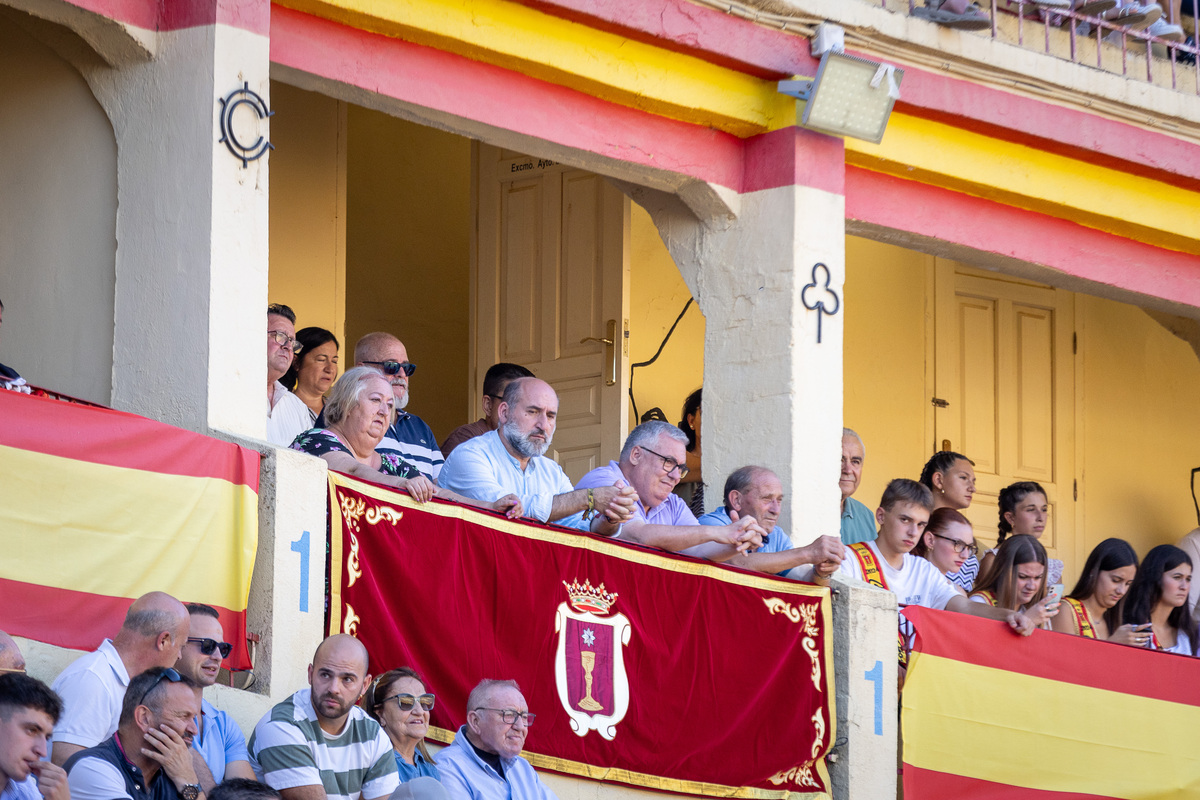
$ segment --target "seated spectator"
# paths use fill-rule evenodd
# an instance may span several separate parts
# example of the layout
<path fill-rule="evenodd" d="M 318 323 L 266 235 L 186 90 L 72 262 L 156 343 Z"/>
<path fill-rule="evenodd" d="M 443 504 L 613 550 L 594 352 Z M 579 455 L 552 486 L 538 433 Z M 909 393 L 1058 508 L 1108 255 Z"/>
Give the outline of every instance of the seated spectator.
<path fill-rule="evenodd" d="M 1142 647 L 1150 642 L 1151 636 L 1148 625 L 1121 624 L 1124 598 L 1137 573 L 1138 559 L 1132 547 L 1122 539 L 1109 538 L 1097 545 L 1089 555 L 1078 582 L 1065 599 L 1067 608 L 1053 619 L 1052 627 L 1055 631 Z"/>
<path fill-rule="evenodd" d="M 1188 555 L 1192 564 L 1200 563 L 1200 528 L 1195 528 L 1181 539 L 1176 545 Z M 1189 613 L 1196 617 L 1196 601 L 1200 598 L 1200 580 L 1193 580 L 1189 594 Z"/>
<path fill-rule="evenodd" d="M 389 742 L 380 726 L 356 705 L 370 683 L 367 651 L 360 641 L 351 636 L 340 634 L 327 637 L 316 651 L 309 669 L 310 688 L 300 690 L 276 705 L 257 723 L 249 742 L 252 765 L 263 781 L 280 792 L 284 800 L 380 800 L 389 796 L 398 785 L 395 759 Z"/>
<path fill-rule="evenodd" d="M 295 354 L 301 351 L 301 347 L 295 336 L 295 314 L 287 305 L 273 304 L 268 307 L 267 314 L 268 339 L 267 344 L 267 441 L 276 446 L 285 447 L 291 444 L 296 435 L 308 429 L 311 425 L 308 407 L 285 387 L 280 380 L 290 368 Z"/>
<path fill-rule="evenodd" d="M 948 451 L 943 451 L 934 455 L 926 464 L 921 473 L 920 482 L 931 490 L 934 500 L 934 510 L 945 507 L 961 511 L 970 506 L 975 490 L 974 462 L 960 454 Z M 959 571 L 950 576 L 950 580 L 966 592 L 971 591 L 979 570 L 979 559 L 972 553 Z"/>
<path fill-rule="evenodd" d="M 725 526 L 745 516 L 753 517 L 766 533 L 761 548 L 754 552 L 736 556 L 727 563 L 760 572 L 784 575 L 788 571 L 799 566 L 829 561 L 839 565 L 844 554 L 840 538 L 829 536 L 820 536 L 810 544 L 796 548 L 785 531 L 776 525 L 784 499 L 783 487 L 777 475 L 766 467 L 746 466 L 734 471 L 727 479 L 724 488 L 724 505 L 698 519 L 701 525 Z"/>
<path fill-rule="evenodd" d="M 200 713 L 200 689 L 194 682 L 170 668 L 154 667 L 135 676 L 124 693 L 117 732 L 97 745 L 72 754 L 65 765 L 72 800 L 197 800 L 205 797 L 188 751 L 196 732 L 195 719 Z"/>
<path fill-rule="evenodd" d="M 181 602 L 163 592 L 150 592 L 131 604 L 121 628 L 113 640 L 105 639 L 98 649 L 75 660 L 55 680 L 52 687 L 64 701 L 64 711 L 54 730 L 51 756 L 54 763 L 63 765 L 73 753 L 98 744 L 111 737 L 118 727 L 123 701 L 130 678 L 154 667 L 172 667 L 177 661 L 189 630 L 189 615 Z"/>
<path fill-rule="evenodd" d="M 579 483 L 577 489 L 598 491 L 609 486 L 632 487 L 636 495 L 630 519 L 621 526 L 620 537 L 660 549 L 723 562 L 737 555 L 755 551 L 760 547 L 766 532 L 753 517 L 748 515 L 722 526 L 701 525 L 686 505 L 672 490 L 688 471 L 686 464 L 686 435 L 677 427 L 663 421 L 651 420 L 636 427 L 626 439 L 618 461 L 590 471 Z M 580 528 L 583 524 L 578 516 L 567 523 Z"/>
<path fill-rule="evenodd" d="M 841 516 L 840 537 L 844 545 L 874 540 L 877 535 L 874 515 L 868 507 L 852 497 L 861 482 L 862 470 L 865 460 L 865 446 L 860 436 L 853 429 L 843 428 L 841 466 L 839 485 L 841 493 Z"/>
<path fill-rule="evenodd" d="M 683 500 L 694 515 L 699 517 L 705 513 L 705 486 L 702 473 L 701 430 L 701 413 L 702 389 L 698 389 L 686 398 L 678 425 L 687 437 L 688 443 L 686 447 L 688 472 L 678 483 L 673 492 Z"/>
<path fill-rule="evenodd" d="M 1050 620 L 1058 613 L 1060 601 L 1044 602 L 1047 590 L 1047 558 L 1045 550 L 1035 537 L 1017 533 L 1006 540 L 998 549 L 998 554 L 982 570 L 975 588 L 969 599 L 997 607 L 1024 612 L 1038 628 L 1050 629 Z"/>
<path fill-rule="evenodd" d="M 31 388 L 23 378 L 13 369 L 3 364 L 0 364 L 0 389 L 15 391 L 27 394 L 31 393 Z M 2 302 L 0 302 L 0 324 L 2 324 L 2 319 L 4 307 Z"/>
<path fill-rule="evenodd" d="M 228 778 L 212 789 L 208 796 L 208 800 L 281 800 L 281 795 L 273 788 L 257 780 L 240 778 Z"/>
<path fill-rule="evenodd" d="M 208 791 L 228 777 L 252 779 L 254 774 L 250 766 L 245 738 L 237 724 L 227 712 L 219 710 L 202 697 L 202 715 L 196 718 L 197 733 L 193 741 L 193 746 L 202 759 L 195 765 L 203 789 Z M 202 690 L 216 683 L 223 659 L 229 655 L 232 647 L 225 639 L 218 612 L 210 606 L 190 602 L 186 607 L 189 613 L 189 634 L 175 668 L 198 685 Z"/>
<path fill-rule="evenodd" d="M 7 673 L 25 673 L 26 663 L 22 653 L 14 639 L 4 631 L 0 631 L 0 674 Z"/>
<path fill-rule="evenodd" d="M 1037 482 L 1017 482 L 1001 489 L 998 500 L 999 514 L 997 548 L 989 549 L 980 560 L 980 572 L 986 570 L 999 547 L 1009 534 L 1028 535 L 1040 540 L 1045 530 L 1049 512 L 1049 506 L 1046 491 Z M 1061 583 L 1064 564 L 1060 559 L 1048 559 L 1048 574 L 1046 583 L 1050 585 Z"/>
<path fill-rule="evenodd" d="M 953 580 L 953 576 L 958 573 L 965 561 L 977 553 L 973 529 L 969 520 L 960 512 L 950 508 L 939 508 L 932 512 L 922 535 L 912 551 L 913 555 L 929 560 L 949 579 Z"/>
<path fill-rule="evenodd" d="M 324 407 L 326 394 L 338 377 L 339 343 L 331 331 L 318 327 L 306 327 L 296 334 L 298 346 L 292 365 L 281 379 L 281 383 L 303 402 L 309 411 L 309 427 L 313 426 Z"/>
<path fill-rule="evenodd" d="M 484 416 L 476 422 L 466 424 L 454 430 L 442 444 L 440 449 L 444 458 L 448 458 L 453 449 L 467 440 L 497 429 L 499 425 L 498 410 L 508 384 L 515 379 L 523 377 L 534 377 L 532 372 L 520 365 L 502 362 L 494 365 L 487 370 L 483 384 L 482 405 Z"/>
<path fill-rule="evenodd" d="M 418 777 L 429 777 L 440 780 L 438 768 L 424 741 L 428 732 L 430 713 L 435 705 L 435 695 L 427 692 L 424 680 L 410 667 L 403 667 L 382 673 L 367 691 L 362 705 L 369 715 L 380 724 L 392 744 L 400 782 L 404 783 Z"/>
<path fill-rule="evenodd" d="M 460 727 L 452 744 L 439 753 L 442 781 L 452 800 L 557 800 L 556 796 L 542 781 L 528 761 L 520 756 L 535 715 L 528 712 L 528 705 L 514 680 L 484 680 L 473 689 L 468 698 L 466 724 Z"/>
<path fill-rule="evenodd" d="M 518 378 L 508 383 L 498 411 L 500 425 L 497 430 L 469 440 L 455 449 L 442 472 L 440 485 L 485 503 L 494 502 L 510 494 L 518 496 L 523 515 L 545 522 L 553 522 L 586 512 L 606 511 L 593 520 L 592 529 L 607 536 L 615 533 L 620 523 L 629 516 L 633 501 L 632 492 L 610 484 L 593 490 L 574 489 L 562 468 L 545 454 L 551 444 L 556 425 L 558 398 L 551 385 L 535 378 Z"/>
<path fill-rule="evenodd" d="M 1159 545 L 1147 553 L 1124 601 L 1123 622 L 1143 626 L 1150 623 L 1149 648 L 1179 654 L 1195 656 L 1200 645 L 1196 623 L 1188 608 L 1188 599 L 1193 577 L 1193 565 L 1187 553 L 1172 545 Z"/>
<path fill-rule="evenodd" d="M 71 800 L 65 770 L 47 760 L 50 735 L 62 709 L 62 700 L 42 682 L 27 675 L 12 672 L 0 675 L 0 798 L 7 800 Z"/>
<path fill-rule="evenodd" d="M 514 495 L 504 495 L 489 503 L 480 503 L 434 484 L 398 453 L 375 449 L 386 432 L 392 415 L 394 396 L 388 380 L 372 367 L 356 367 L 347 371 L 334 386 L 323 414 L 327 427 L 309 430 L 297 436 L 291 448 L 325 459 L 330 468 L 363 480 L 407 491 L 417 502 L 425 502 L 434 496 L 516 516 L 521 512 L 519 502 Z"/>

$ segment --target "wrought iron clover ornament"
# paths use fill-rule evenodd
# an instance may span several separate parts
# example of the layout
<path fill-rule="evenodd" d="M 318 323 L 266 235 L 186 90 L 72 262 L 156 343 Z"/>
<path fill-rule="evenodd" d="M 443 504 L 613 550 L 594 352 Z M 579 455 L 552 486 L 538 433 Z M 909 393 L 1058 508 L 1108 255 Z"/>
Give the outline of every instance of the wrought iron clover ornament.
<path fill-rule="evenodd" d="M 809 310 L 818 311 L 817 338 L 818 345 L 822 340 L 822 330 L 821 321 L 823 315 L 836 315 L 840 309 L 840 299 L 837 293 L 830 287 L 831 277 L 829 268 L 823 263 L 818 262 L 813 266 L 812 275 L 812 281 L 803 288 L 801 295 L 802 304 Z M 814 302 L 810 303 L 809 296 L 810 290 L 813 290 Z M 818 276 L 818 272 L 824 272 L 822 281 Z M 831 305 L 826 302 L 831 300 Z"/>
<path fill-rule="evenodd" d="M 231 153 L 243 162 L 243 168 L 247 167 L 249 162 L 260 158 L 270 149 L 274 149 L 273 145 L 261 135 L 250 145 L 243 144 L 234 131 L 233 120 L 234 113 L 239 106 L 248 106 L 256 115 L 258 120 L 266 119 L 273 115 L 260 95 L 248 88 L 248 82 L 244 82 L 243 87 L 232 92 L 220 101 L 222 108 L 220 116 L 221 137 L 218 142 L 224 143 Z"/>

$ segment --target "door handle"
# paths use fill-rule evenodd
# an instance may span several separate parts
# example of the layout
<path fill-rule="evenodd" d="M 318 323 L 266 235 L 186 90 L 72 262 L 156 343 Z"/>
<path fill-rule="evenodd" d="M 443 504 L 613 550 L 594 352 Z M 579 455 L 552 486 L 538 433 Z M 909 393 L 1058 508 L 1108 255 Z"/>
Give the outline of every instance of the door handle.
<path fill-rule="evenodd" d="M 585 337 L 580 340 L 581 345 L 590 341 L 601 343 L 605 346 L 609 363 L 608 376 L 605 382 L 606 386 L 615 386 L 617 377 L 617 351 L 615 346 L 617 321 L 611 318 L 607 323 L 607 337 L 603 338 L 597 337 Z"/>

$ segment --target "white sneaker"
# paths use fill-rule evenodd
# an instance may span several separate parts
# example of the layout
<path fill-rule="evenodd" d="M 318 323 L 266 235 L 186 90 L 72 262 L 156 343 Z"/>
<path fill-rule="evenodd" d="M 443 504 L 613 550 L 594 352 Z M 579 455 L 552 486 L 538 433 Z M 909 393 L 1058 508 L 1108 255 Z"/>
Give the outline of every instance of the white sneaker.
<path fill-rule="evenodd" d="M 1150 35 L 1167 41 L 1178 42 L 1184 41 L 1185 35 L 1182 27 L 1168 22 L 1164 19 L 1160 18 L 1152 24 L 1145 28 L 1144 32 Z"/>

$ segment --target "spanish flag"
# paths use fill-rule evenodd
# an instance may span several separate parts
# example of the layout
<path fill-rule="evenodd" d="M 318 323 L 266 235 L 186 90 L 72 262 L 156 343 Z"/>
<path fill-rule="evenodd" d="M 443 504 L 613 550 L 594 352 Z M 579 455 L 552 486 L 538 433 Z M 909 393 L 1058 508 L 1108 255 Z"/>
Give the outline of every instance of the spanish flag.
<path fill-rule="evenodd" d="M 1137 799 L 1200 798 L 1200 659 L 1163 653 L 1040 630 L 1028 638 L 1017 636 L 1002 623 L 922 608 L 905 610 L 916 629 L 916 642 L 901 700 L 905 800 L 940 798 L 1003 800 L 1054 800 L 1108 798 Z"/>
<path fill-rule="evenodd" d="M 0 608 L 0 630 L 62 647 L 90 650 L 118 631 L 130 602 L 148 591 L 163 590 L 185 602 L 201 602 L 217 608 L 233 650 L 226 666 L 239 669 L 251 667 L 245 633 L 246 606 L 257 543 L 257 499 L 260 459 L 257 452 L 128 413 L 0 390 Z"/>

